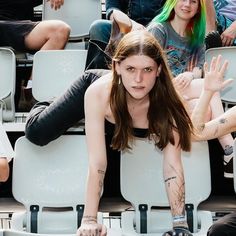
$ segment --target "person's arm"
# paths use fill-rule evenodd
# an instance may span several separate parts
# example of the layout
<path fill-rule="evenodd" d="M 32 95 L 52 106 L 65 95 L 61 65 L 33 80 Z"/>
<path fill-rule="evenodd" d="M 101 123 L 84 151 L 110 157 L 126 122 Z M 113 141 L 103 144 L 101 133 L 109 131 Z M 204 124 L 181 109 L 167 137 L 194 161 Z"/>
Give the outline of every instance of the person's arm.
<path fill-rule="evenodd" d="M 106 3 L 106 13 L 107 19 L 112 20 L 113 20 L 113 10 L 120 11 L 120 13 L 128 15 L 127 14 L 128 8 L 128 1 L 125 2 L 127 2 L 125 5 L 124 2 L 115 0 L 107 0 Z M 135 21 L 131 19 L 130 19 L 132 23 L 132 30 L 142 30 L 146 28 L 141 24 Z"/>
<path fill-rule="evenodd" d="M 189 236 L 192 234 L 188 230 L 188 225 L 186 220 L 185 211 L 185 186 L 184 173 L 181 158 L 181 147 L 177 144 L 179 144 L 179 135 L 174 130 L 174 135 L 175 145 L 168 144 L 163 151 L 164 156 L 163 169 L 164 178 L 166 190 L 169 202 L 171 208 L 171 212 L 173 220 L 173 230 L 163 235 L 182 235 Z"/>
<path fill-rule="evenodd" d="M 126 15 L 128 7 L 128 5 L 127 4 L 123 4 L 123 6 L 120 0 L 106 0 L 106 15 L 108 20 L 111 20 L 112 18 L 112 13 L 114 9 L 119 10 L 122 12 L 124 12 Z"/>
<path fill-rule="evenodd" d="M 236 38 L 236 21 L 234 21 L 221 35 L 222 45 L 225 46 L 232 46 L 234 42 L 234 41 Z"/>
<path fill-rule="evenodd" d="M 216 30 L 216 14 L 213 0 L 205 0 L 206 10 L 206 20 L 207 24 L 206 25 L 206 33 Z"/>
<path fill-rule="evenodd" d="M 89 160 L 89 166 L 87 182 L 87 187 L 85 201 L 85 207 L 82 220 L 81 225 L 77 232 L 77 236 L 81 236 L 94 235 L 99 236 L 106 235 L 106 229 L 104 225 L 98 224 L 97 219 L 97 215 L 100 197 L 102 192 L 104 179 L 107 165 L 106 153 L 105 136 L 104 123 L 106 106 L 106 102 L 104 103 L 103 96 L 100 95 L 102 87 L 94 86 L 93 85 L 86 91 L 85 100 L 85 124 L 87 143 L 88 152 Z"/>
<path fill-rule="evenodd" d="M 207 111 L 210 101 L 214 93 L 223 89 L 230 83 L 232 82 L 232 79 L 224 80 L 224 74 L 227 68 L 228 63 L 226 60 L 222 65 L 222 57 L 218 56 L 217 58 L 213 58 L 209 67 L 206 62 L 204 65 L 204 72 L 205 76 L 204 81 L 204 87 L 200 97 L 193 111 L 191 118 L 194 128 L 194 140 L 207 140 L 223 136 L 224 135 L 233 131 L 232 129 L 235 129 L 235 121 L 236 110 L 232 109 L 217 118 L 205 123 L 205 115 Z"/>

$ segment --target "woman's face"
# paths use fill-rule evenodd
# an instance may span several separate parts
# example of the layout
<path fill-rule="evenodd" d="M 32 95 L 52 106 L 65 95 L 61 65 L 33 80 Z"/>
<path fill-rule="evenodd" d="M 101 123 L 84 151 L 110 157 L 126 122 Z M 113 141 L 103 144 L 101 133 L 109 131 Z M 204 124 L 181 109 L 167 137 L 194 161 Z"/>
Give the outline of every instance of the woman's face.
<path fill-rule="evenodd" d="M 191 19 L 197 14 L 199 6 L 199 0 L 177 0 L 177 2 L 174 8 L 175 12 L 175 16 L 176 16 L 184 20 L 189 20 Z"/>
<path fill-rule="evenodd" d="M 147 97 L 150 91 L 153 87 L 155 83 L 157 76 L 159 76 L 161 67 L 160 66 L 158 67 L 157 63 L 151 58 L 147 56 L 143 55 L 134 55 L 127 58 L 121 62 L 116 64 L 116 70 L 119 76 L 120 74 L 121 76 L 121 80 L 123 84 L 127 91 L 128 96 L 129 96 L 134 99 L 139 100 L 144 98 Z"/>

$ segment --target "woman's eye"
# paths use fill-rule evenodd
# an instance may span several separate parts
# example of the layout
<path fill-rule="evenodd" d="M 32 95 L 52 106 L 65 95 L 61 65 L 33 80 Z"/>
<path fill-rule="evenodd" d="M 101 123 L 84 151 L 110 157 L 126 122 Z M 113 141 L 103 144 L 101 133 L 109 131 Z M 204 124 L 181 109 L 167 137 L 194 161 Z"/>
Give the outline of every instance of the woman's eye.
<path fill-rule="evenodd" d="M 133 67 L 129 67 L 128 66 L 127 71 L 134 71 L 134 68 Z"/>
<path fill-rule="evenodd" d="M 150 68 L 145 68 L 144 71 L 147 72 L 151 72 L 153 70 Z"/>

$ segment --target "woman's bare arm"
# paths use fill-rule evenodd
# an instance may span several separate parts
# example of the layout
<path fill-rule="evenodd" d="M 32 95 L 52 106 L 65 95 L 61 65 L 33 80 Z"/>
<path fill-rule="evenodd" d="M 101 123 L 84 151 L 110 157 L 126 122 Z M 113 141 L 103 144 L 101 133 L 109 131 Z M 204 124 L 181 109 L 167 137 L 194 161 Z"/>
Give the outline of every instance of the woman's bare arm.
<path fill-rule="evenodd" d="M 224 80 L 224 75 L 227 68 L 228 63 L 226 60 L 222 65 L 222 57 L 218 56 L 217 58 L 213 58 L 209 67 L 205 62 L 204 69 L 205 73 L 204 86 L 202 93 L 198 102 L 194 109 L 191 117 L 194 127 L 194 135 L 193 140 L 207 140 L 215 138 L 220 137 L 231 132 L 235 129 L 236 125 L 235 116 L 236 116 L 236 112 L 235 108 L 228 111 L 217 118 L 210 121 L 205 124 L 204 119 L 210 101 L 214 93 L 223 89 L 230 83 L 232 82 L 232 79 Z"/>

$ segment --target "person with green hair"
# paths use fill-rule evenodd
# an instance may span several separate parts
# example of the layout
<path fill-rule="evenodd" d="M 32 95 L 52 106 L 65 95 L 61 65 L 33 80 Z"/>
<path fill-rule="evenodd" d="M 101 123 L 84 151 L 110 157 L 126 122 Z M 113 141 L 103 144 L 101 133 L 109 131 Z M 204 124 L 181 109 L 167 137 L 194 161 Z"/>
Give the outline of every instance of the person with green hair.
<path fill-rule="evenodd" d="M 194 108 L 203 88 L 202 69 L 205 59 L 205 45 L 204 43 L 206 31 L 206 5 L 208 8 L 210 0 L 167 0 L 162 10 L 152 21 L 148 27 L 148 30 L 154 35 L 161 45 L 166 53 L 169 66 L 172 72 L 174 85 L 176 89 L 186 102 L 189 115 L 191 115 Z M 231 134 L 228 134 L 218 138 L 219 141 L 224 151 L 224 177 L 229 178 L 233 178 L 233 138 Z M 208 111 L 205 118 L 208 121 L 220 116 L 224 111 L 219 92 L 216 92 L 210 102 Z"/>
<path fill-rule="evenodd" d="M 166 52 L 168 59 L 168 63 L 173 75 L 176 76 L 186 71 L 192 71 L 196 67 L 202 68 L 204 61 L 204 44 L 206 24 L 206 8 L 204 0 L 167 0 L 160 14 L 156 16 L 148 27 L 148 31 L 154 34 Z"/>

